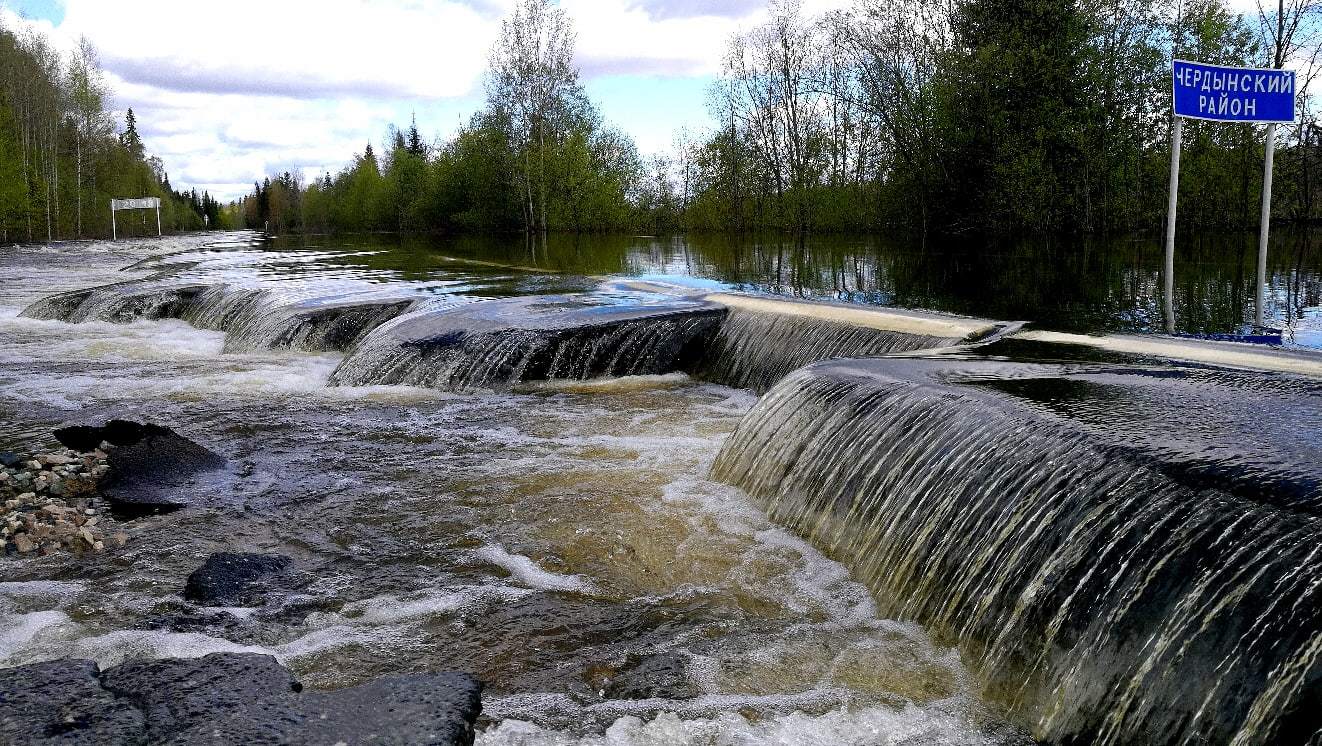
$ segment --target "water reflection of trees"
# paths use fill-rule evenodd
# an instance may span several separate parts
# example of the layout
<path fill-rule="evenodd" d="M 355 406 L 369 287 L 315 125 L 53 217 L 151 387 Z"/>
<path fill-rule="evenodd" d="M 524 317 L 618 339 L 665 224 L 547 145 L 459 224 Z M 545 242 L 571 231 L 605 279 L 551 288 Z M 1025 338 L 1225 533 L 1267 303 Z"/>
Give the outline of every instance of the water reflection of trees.
<path fill-rule="evenodd" d="M 1053 328 L 1072 330 L 1155 330 L 1161 328 L 1161 247 L 1150 239 L 1030 241 L 976 246 L 929 244 L 925 249 L 878 237 L 822 237 L 801 241 L 776 237 L 691 236 L 683 237 L 552 235 L 548 237 L 472 237 L 451 239 L 335 238 L 333 246 L 376 250 L 352 261 L 417 279 L 454 266 L 454 259 L 517 266 L 574 275 L 678 275 L 715 280 L 745 290 L 806 298 L 932 309 L 997 318 L 1031 320 Z M 1251 321 L 1255 249 L 1253 235 L 1191 236 L 1177 251 L 1175 290 L 1176 329 L 1193 332 L 1228 332 L 1243 329 Z M 1282 232 L 1274 237 L 1269 266 L 1269 314 L 1289 329 L 1322 307 L 1322 244 L 1305 232 Z"/>

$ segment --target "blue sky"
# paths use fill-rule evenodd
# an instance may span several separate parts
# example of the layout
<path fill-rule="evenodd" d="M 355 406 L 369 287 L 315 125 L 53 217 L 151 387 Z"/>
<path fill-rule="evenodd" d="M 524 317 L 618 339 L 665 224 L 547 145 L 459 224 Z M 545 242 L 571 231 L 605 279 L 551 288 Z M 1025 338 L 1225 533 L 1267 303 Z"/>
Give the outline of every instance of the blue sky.
<path fill-rule="evenodd" d="M 289 170 L 307 177 L 341 168 L 368 142 L 381 143 L 390 122 L 406 127 L 412 115 L 428 139 L 445 139 L 482 104 L 482 75 L 488 51 L 513 0 L 281 0 L 230 0 L 220 5 L 189 0 L 0 0 L 0 21 L 8 25 L 31 24 L 68 50 L 85 34 L 98 49 L 118 113 L 132 106 L 149 150 L 163 159 L 175 188 L 196 187 L 228 200 L 238 196 L 264 175 Z M 644 155 L 668 151 L 681 126 L 697 132 L 709 126 L 705 102 L 729 35 L 759 23 L 766 16 L 763 0 L 558 0 L 575 23 L 582 82 L 609 122 L 632 135 Z M 806 0 L 805 12 L 812 13 L 843 4 L 845 0 Z"/>

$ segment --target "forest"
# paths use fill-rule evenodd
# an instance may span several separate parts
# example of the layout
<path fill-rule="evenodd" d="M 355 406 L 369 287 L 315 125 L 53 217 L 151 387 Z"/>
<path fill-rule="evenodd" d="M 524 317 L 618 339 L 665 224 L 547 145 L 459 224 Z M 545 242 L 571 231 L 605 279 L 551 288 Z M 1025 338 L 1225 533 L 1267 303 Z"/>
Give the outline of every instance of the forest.
<path fill-rule="evenodd" d="M 523 0 L 507 20 L 491 52 L 485 107 L 448 141 L 426 142 L 415 126 L 391 129 L 377 154 L 370 144 L 344 170 L 306 185 L 288 173 L 267 180 L 233 208 L 235 221 L 279 231 L 514 232 L 518 231 L 783 232 L 795 234 L 894 231 L 963 235 L 1113 234 L 1161 229 L 1170 155 L 1170 66 L 1172 57 L 1232 65 L 1296 68 L 1299 76 L 1300 122 L 1277 131 L 1274 218 L 1298 222 L 1316 221 L 1321 142 L 1310 92 L 1318 55 L 1318 0 L 1282 0 L 1251 15 L 1235 15 L 1222 0 L 956 0 L 948 3 L 860 0 L 847 9 L 807 18 L 794 0 L 773 2 L 766 23 L 729 39 L 721 75 L 709 91 L 710 122 L 703 131 L 677 133 L 672 151 L 643 158 L 626 134 L 610 127 L 584 93 L 574 62 L 572 19 L 548 0 Z M 1264 145 L 1264 126 L 1189 122 L 1184 135 L 1180 229 L 1246 230 L 1256 225 Z"/>
<path fill-rule="evenodd" d="M 1171 58 L 1298 71 L 1299 122 L 1277 129 L 1274 220 L 1308 224 L 1322 217 L 1316 194 L 1322 170 L 1322 140 L 1311 90 L 1317 75 L 1321 0 L 1265 0 L 1256 13 L 1236 14 L 1224 0 L 857 0 L 848 8 L 808 17 L 795 0 L 772 0 L 765 22 L 728 39 L 720 74 L 707 92 L 708 123 L 677 133 L 668 152 L 642 155 L 628 134 L 610 125 L 579 80 L 572 17 L 551 0 L 519 0 L 491 47 L 483 107 L 449 137 L 425 137 L 414 123 L 389 128 L 381 143 L 368 143 L 339 171 L 308 180 L 298 173 L 271 174 L 242 199 L 222 207 L 205 194 L 173 192 L 162 163 L 146 156 L 131 117 L 118 129 L 106 110 L 108 96 L 90 43 L 64 60 L 40 37 L 0 30 L 0 226 L 4 240 L 106 235 L 110 228 L 105 202 L 111 196 L 163 196 L 168 229 L 240 225 L 283 233 L 751 232 L 772 231 L 789 234 L 893 232 L 1000 236 L 1156 232 L 1163 224 L 1170 152 Z M 1257 226 L 1265 127 L 1190 121 L 1184 129 L 1180 230 L 1248 230 Z"/>
<path fill-rule="evenodd" d="M 161 223 L 166 231 L 195 230 L 220 220 L 222 206 L 208 195 L 173 191 L 161 160 L 148 156 L 131 108 L 127 112 L 121 129 L 109 107 L 110 94 L 92 44 L 84 38 L 70 55 L 61 55 L 43 35 L 0 27 L 0 244 L 79 238 L 111 237 L 110 199 L 153 196 L 162 198 Z M 155 217 L 119 215 L 120 235 L 137 235 L 156 232 Z"/>

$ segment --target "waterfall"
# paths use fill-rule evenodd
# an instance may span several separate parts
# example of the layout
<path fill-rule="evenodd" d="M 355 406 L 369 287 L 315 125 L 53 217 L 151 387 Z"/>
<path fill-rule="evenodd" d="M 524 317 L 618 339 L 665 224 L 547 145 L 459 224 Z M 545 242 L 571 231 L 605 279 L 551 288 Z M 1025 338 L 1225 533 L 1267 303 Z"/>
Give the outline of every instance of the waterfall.
<path fill-rule="evenodd" d="M 35 302 L 22 311 L 21 316 L 38 319 L 57 320 L 75 323 L 90 321 L 105 321 L 117 323 L 127 323 L 137 319 L 179 318 L 204 288 L 151 281 L 131 281 L 53 295 Z"/>
<path fill-rule="evenodd" d="M 503 387 L 523 381 L 667 373 L 692 368 L 723 317 L 721 308 L 691 300 L 632 305 L 608 303 L 582 296 L 534 296 L 414 310 L 380 326 L 361 340 L 332 375 L 331 382 L 340 385 L 402 384 L 456 390 Z"/>
<path fill-rule="evenodd" d="M 182 284 L 168 279 L 149 278 L 54 295 L 37 301 L 21 312 L 25 317 L 78 323 L 92 320 L 127 323 L 140 319 L 180 318 L 197 327 L 226 333 L 225 352 L 240 352 L 270 349 L 295 349 L 305 351 L 342 351 L 351 347 L 374 328 L 405 311 L 414 300 L 373 291 L 334 291 L 315 287 L 298 294 L 224 284 L 206 286 Z"/>
<path fill-rule="evenodd" d="M 292 349 L 306 351 L 344 351 L 350 349 L 375 328 L 406 311 L 414 302 L 406 300 L 325 305 L 314 303 L 267 306 L 264 311 L 244 318 L 229 328 L 223 351 L 232 352 L 265 349 Z"/>
<path fill-rule="evenodd" d="M 728 292 L 711 292 L 650 280 L 618 280 L 605 283 L 603 289 L 610 292 L 643 292 L 658 297 L 680 297 L 724 306 L 728 313 L 694 372 L 706 380 L 763 393 L 791 372 L 806 365 L 827 359 L 870 357 L 981 342 L 1019 326 L 979 319 L 938 313 Z"/>
<path fill-rule="evenodd" d="M 1302 743 L 1322 731 L 1322 490 L 1319 486 L 1322 390 L 1300 379 L 1177 368 L 1138 370 L 997 364 L 988 362 L 885 359 L 823 363 L 795 372 L 766 394 L 723 446 L 712 474 L 755 495 L 770 512 L 844 561 L 874 590 L 884 613 L 924 624 L 940 638 L 958 645 L 988 697 L 1042 740 L 1060 743 Z"/>
<path fill-rule="evenodd" d="M 243 282 L 191 283 L 203 264 L 252 261 L 245 257 L 163 264 L 164 257 L 143 261 L 138 268 L 157 270 L 147 278 L 51 296 L 28 306 L 24 316 L 73 322 L 97 320 L 125 323 L 140 319 L 178 318 L 204 329 L 225 332 L 224 352 L 282 349 L 350 352 L 331 380 L 342 385 L 405 384 L 452 389 L 499 387 L 525 380 L 631 375 L 682 371 L 710 381 L 763 392 L 796 368 L 828 358 L 873 356 L 950 346 L 984 339 L 1003 326 L 983 320 L 937 314 L 727 293 L 703 293 L 654 283 L 610 282 L 597 292 L 567 296 L 527 296 L 474 303 L 468 298 L 421 301 L 418 290 L 336 280 L 273 284 L 250 278 Z"/>
<path fill-rule="evenodd" d="M 961 342 L 961 337 L 941 337 L 895 331 L 811 317 L 732 308 L 705 354 L 700 370 L 702 378 L 727 385 L 764 392 L 791 372 L 811 363 L 836 357 L 865 357 L 949 346 Z"/>

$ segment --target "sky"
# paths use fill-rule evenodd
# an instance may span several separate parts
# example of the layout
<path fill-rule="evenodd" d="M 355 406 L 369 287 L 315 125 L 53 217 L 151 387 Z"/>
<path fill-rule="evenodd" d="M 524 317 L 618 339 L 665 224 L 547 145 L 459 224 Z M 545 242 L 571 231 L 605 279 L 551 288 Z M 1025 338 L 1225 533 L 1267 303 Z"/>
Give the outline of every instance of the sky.
<path fill-rule="evenodd" d="M 224 200 L 238 198 L 264 176 L 288 170 L 309 179 L 341 168 L 370 141 L 379 148 L 390 123 L 406 128 L 413 115 L 427 140 L 445 140 L 483 103 L 483 75 L 490 47 L 513 0 L 232 0 L 220 3 L 191 0 L 0 0 L 0 21 L 12 28 L 29 23 L 67 51 L 85 34 L 98 50 L 117 113 L 133 108 L 147 151 L 162 158 L 175 189 L 196 188 Z M 609 123 L 631 134 L 643 155 L 669 150 L 680 127 L 699 131 L 710 125 L 705 100 L 730 34 L 753 27 L 766 17 L 765 0 L 559 0 L 578 30 L 577 59 L 584 86 Z M 847 0 L 804 0 L 808 15 L 847 4 Z"/>

